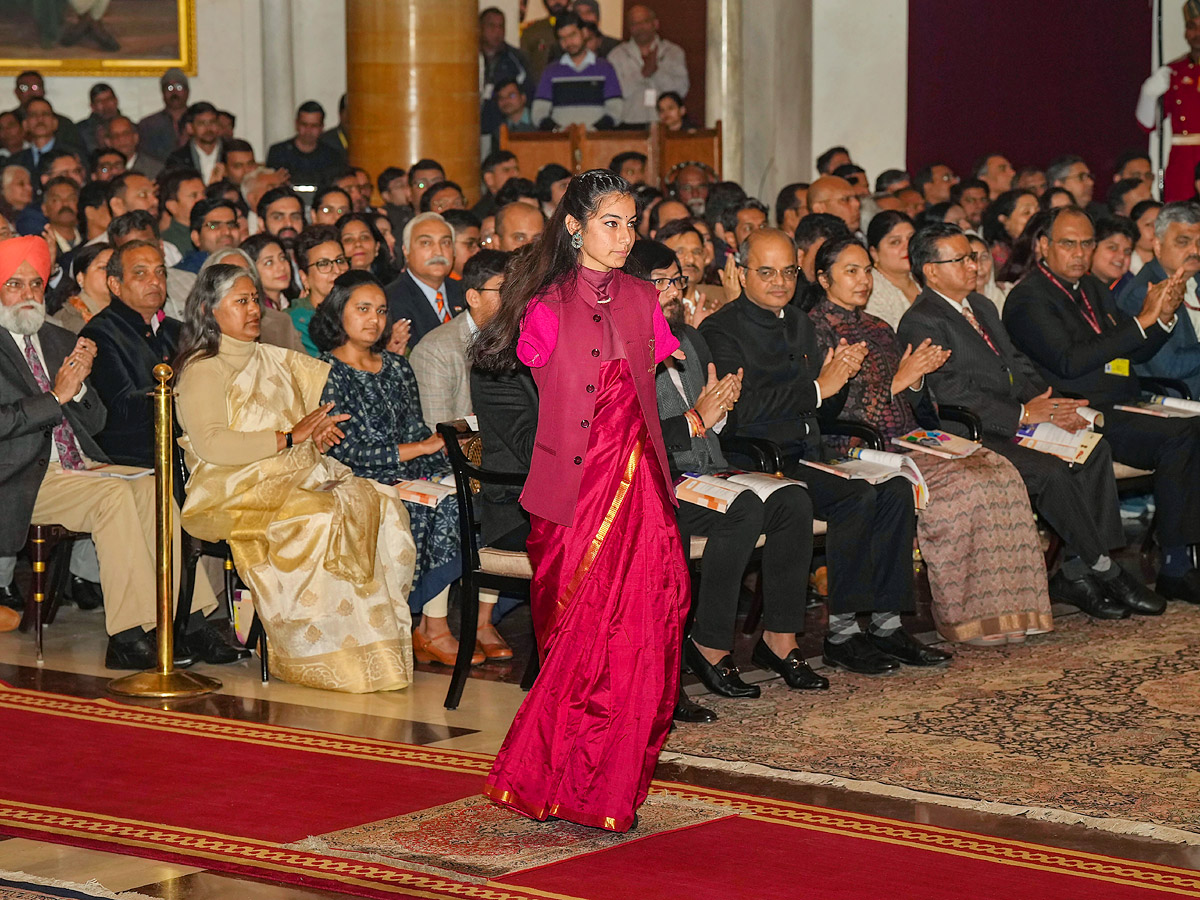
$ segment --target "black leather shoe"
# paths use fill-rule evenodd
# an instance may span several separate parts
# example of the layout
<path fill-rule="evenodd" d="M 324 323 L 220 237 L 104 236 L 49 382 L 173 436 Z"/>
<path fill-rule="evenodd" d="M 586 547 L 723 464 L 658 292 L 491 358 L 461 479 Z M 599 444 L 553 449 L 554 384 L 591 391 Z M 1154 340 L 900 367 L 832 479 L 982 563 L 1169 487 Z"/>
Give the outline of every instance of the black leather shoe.
<path fill-rule="evenodd" d="M 695 674 L 710 692 L 730 698 L 758 698 L 761 692 L 758 686 L 745 684 L 740 678 L 738 668 L 733 665 L 731 656 L 727 655 L 714 665 L 706 660 L 691 640 L 686 639 L 683 646 L 683 657 L 685 669 Z"/>
<path fill-rule="evenodd" d="M 925 667 L 947 664 L 954 656 L 946 651 L 923 644 L 901 628 L 886 636 L 868 633 L 868 639 L 875 648 L 885 655 L 906 665 Z"/>
<path fill-rule="evenodd" d="M 7 587 L 0 587 L 0 604 L 6 607 L 20 611 L 25 610 L 25 600 L 18 587 L 14 579 Z"/>
<path fill-rule="evenodd" d="M 101 586 L 97 583 L 72 575 L 69 588 L 71 598 L 80 609 L 86 611 L 95 610 L 103 605 L 103 595 Z"/>
<path fill-rule="evenodd" d="M 1192 604 L 1200 604 L 1200 571 L 1192 568 L 1182 576 L 1176 577 L 1159 575 L 1155 587 L 1155 593 L 1169 600 L 1183 600 Z"/>
<path fill-rule="evenodd" d="M 717 715 L 710 710 L 694 702 L 681 689 L 673 714 L 673 720 L 690 723 L 710 723 L 717 720 Z"/>
<path fill-rule="evenodd" d="M 785 658 L 778 657 L 761 637 L 752 650 L 752 660 L 756 665 L 774 671 L 779 674 L 790 688 L 808 690 L 826 690 L 829 686 L 828 679 L 814 672 L 803 658 L 799 650 L 794 648 Z"/>
<path fill-rule="evenodd" d="M 868 675 L 879 675 L 888 673 L 899 668 L 899 663 L 880 652 L 863 633 L 859 632 L 847 640 L 839 643 L 833 643 L 826 637 L 823 647 L 823 660 L 826 665 L 838 667 L 854 673 Z"/>
<path fill-rule="evenodd" d="M 1125 607 L 1135 614 L 1144 615 L 1160 615 L 1166 610 L 1167 600 L 1149 589 L 1126 570 L 1119 567 L 1119 573 L 1116 578 L 1098 581 L 1099 586 L 1108 599 Z"/>
<path fill-rule="evenodd" d="M 1073 605 L 1091 617 L 1104 620 L 1127 619 L 1130 615 L 1129 609 L 1108 599 L 1100 589 L 1096 581 L 1090 575 L 1078 580 L 1069 579 L 1061 570 L 1049 579 L 1049 593 L 1052 600 Z"/>
<path fill-rule="evenodd" d="M 155 630 L 140 636 L 134 641 L 118 641 L 110 637 L 106 653 L 105 666 L 109 669 L 126 669 L 143 670 L 155 668 L 157 664 L 157 647 Z M 185 668 L 194 664 L 195 658 L 186 649 L 176 646 L 174 650 L 174 665 L 179 668 Z"/>
<path fill-rule="evenodd" d="M 208 664 L 221 665 L 232 663 L 250 657 L 251 650 L 235 647 L 229 644 L 214 624 L 207 622 L 200 629 L 186 635 L 186 648 L 195 658 Z"/>

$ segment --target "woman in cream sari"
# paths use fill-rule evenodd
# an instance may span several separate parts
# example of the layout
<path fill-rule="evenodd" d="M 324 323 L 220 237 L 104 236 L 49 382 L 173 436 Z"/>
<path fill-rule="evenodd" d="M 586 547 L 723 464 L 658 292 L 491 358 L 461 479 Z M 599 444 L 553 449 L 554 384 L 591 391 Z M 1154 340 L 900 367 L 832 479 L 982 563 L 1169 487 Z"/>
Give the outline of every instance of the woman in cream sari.
<path fill-rule="evenodd" d="M 239 267 L 217 264 L 202 272 L 188 299 L 177 367 L 177 408 L 184 435 L 180 440 L 190 472 L 181 525 L 197 538 L 229 541 L 239 574 L 249 586 L 269 640 L 271 672 L 283 680 L 319 688 L 356 692 L 404 688 L 412 680 L 411 623 L 407 600 L 416 555 L 405 508 L 322 452 L 343 437 L 337 425 L 349 416 L 331 414 L 332 404 L 318 405 L 330 366 L 300 353 L 258 343 L 261 315 L 253 282 Z"/>

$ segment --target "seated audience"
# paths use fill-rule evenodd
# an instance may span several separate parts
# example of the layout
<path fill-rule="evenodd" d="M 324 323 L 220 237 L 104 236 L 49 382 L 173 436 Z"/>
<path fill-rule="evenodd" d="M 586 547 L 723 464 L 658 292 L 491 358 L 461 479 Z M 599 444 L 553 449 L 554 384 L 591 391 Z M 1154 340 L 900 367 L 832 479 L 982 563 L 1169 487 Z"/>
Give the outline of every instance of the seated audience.
<path fill-rule="evenodd" d="M 68 291 L 60 308 L 50 319 L 62 327 L 76 334 L 97 314 L 109 305 L 110 297 L 108 289 L 106 267 L 113 248 L 106 243 L 96 243 L 81 247 L 72 262 L 70 279 L 63 279 L 67 283 Z"/>
<path fill-rule="evenodd" d="M 372 214 L 355 212 L 346 214 L 339 218 L 335 226 L 339 234 L 344 253 L 348 260 L 350 269 L 368 271 L 381 283 L 389 283 L 395 276 L 383 235 L 378 231 Z"/>
<path fill-rule="evenodd" d="M 5 482 L 9 513 L 0 520 L 0 554 L 9 559 L 25 545 L 30 522 L 48 523 L 91 534 L 99 561 L 108 643 L 104 665 L 111 669 L 147 669 L 157 664 L 153 632 L 156 622 L 156 503 L 154 478 L 81 478 L 72 471 L 109 461 L 93 437 L 105 426 L 106 411 L 89 379 L 98 351 L 93 343 L 45 321 L 44 290 L 51 271 L 48 245 L 41 237 L 29 236 L 0 241 L 0 338 L 11 358 L 25 361 L 26 371 L 0 370 L 0 403 L 12 410 L 0 432 L 0 444 L 7 467 Z M 217 608 L 217 600 L 205 578 L 196 579 L 187 638 L 176 645 L 176 665 L 184 666 L 228 647 L 206 616 Z M 173 538 L 174 580 L 178 584 L 181 553 L 177 526 Z"/>
<path fill-rule="evenodd" d="M 1113 455 L 1107 440 L 1101 441 L 1082 465 L 1069 464 L 1058 457 L 1018 445 L 1013 439 L 1020 426 L 1048 422 L 1072 432 L 1087 426 L 1076 410 L 1088 403 L 1054 394 L 1031 362 L 1015 348 L 992 303 L 976 292 L 976 263 L 967 238 L 956 225 L 940 224 L 916 232 L 908 247 L 914 276 L 924 289 L 900 323 L 897 336 L 901 344 L 919 347 L 926 339 L 952 353 L 947 362 L 926 377 L 939 403 L 966 406 L 983 420 L 984 446 L 1010 460 L 1021 474 L 1038 516 L 1064 540 L 1065 561 L 1049 582 L 1051 599 L 1073 604 L 1092 617 L 1107 619 L 1126 618 L 1132 610 L 1146 615 L 1162 611 L 1164 604 L 1107 554 L 1125 543 L 1112 468 Z"/>
<path fill-rule="evenodd" d="M 791 689 L 827 689 L 828 680 L 810 670 L 798 647 L 796 635 L 804 629 L 805 609 L 804 594 L 795 588 L 807 580 L 813 545 L 812 503 L 804 489 L 788 488 L 776 491 L 763 501 L 752 491 L 745 491 L 722 513 L 681 500 L 676 515 L 684 539 L 696 534 L 708 538 L 700 566 L 700 585 L 694 608 L 694 624 L 683 644 L 684 663 L 711 692 L 730 697 L 759 697 L 760 688 L 743 682 L 731 658 L 742 578 L 760 534 L 766 535 L 762 558 L 763 617 L 765 629 L 752 654 L 756 664 L 780 674 Z M 683 361 L 670 358 L 659 367 L 655 379 L 660 420 L 673 477 L 686 472 L 710 475 L 730 470 L 717 439 L 740 395 L 741 372 L 733 372 L 718 380 L 706 342 L 695 329 L 685 324 L 680 287 L 681 269 L 673 253 L 661 243 L 640 240 L 634 245 L 626 268 L 643 272 L 659 291 L 659 304 L 686 357 Z"/>
<path fill-rule="evenodd" d="M 680 301 L 683 306 L 685 324 L 697 329 L 704 319 L 723 305 L 726 299 L 724 290 L 702 284 L 705 261 L 705 250 L 703 240 L 699 232 L 691 222 L 685 219 L 669 222 L 657 231 L 657 240 L 673 253 L 680 266 L 684 283 L 680 290 Z"/>
<path fill-rule="evenodd" d="M 987 186 L 989 198 L 994 201 L 1012 188 L 1016 172 L 1007 158 L 1000 154 L 994 153 L 980 158 L 972 168 L 972 177 L 982 182 Z"/>
<path fill-rule="evenodd" d="M 509 179 L 520 176 L 520 167 L 518 159 L 512 151 L 498 150 L 487 155 L 481 163 L 481 176 L 486 192 L 471 210 L 477 216 L 493 215 L 498 208 L 496 195 Z"/>
<path fill-rule="evenodd" d="M 287 313 L 269 306 L 263 300 L 264 293 L 261 282 L 255 263 L 245 250 L 237 248 L 225 248 L 214 252 L 209 256 L 201 270 L 218 264 L 233 265 L 244 269 L 254 281 L 260 305 L 261 317 L 260 342 L 299 352 L 305 352 L 301 337 Z"/>
<path fill-rule="evenodd" d="M 992 301 L 998 312 L 1003 313 L 1005 302 L 1011 285 L 1000 286 L 995 279 L 995 266 L 986 241 L 978 235 L 969 231 L 967 235 L 976 263 L 977 272 L 975 290 Z"/>
<path fill-rule="evenodd" d="M 169 258 L 172 251 L 176 251 L 173 245 L 165 243 L 160 239 L 155 216 L 144 210 L 137 209 L 114 218 L 108 227 L 108 242 L 114 248 L 133 240 L 141 240 L 156 244 L 164 252 L 164 261 Z M 189 292 L 195 281 L 195 274 L 170 266 L 167 270 L 167 299 L 163 311 L 174 319 L 181 316 Z"/>
<path fill-rule="evenodd" d="M 242 188 L 245 178 L 258 167 L 252 146 L 248 142 L 238 139 L 229 139 L 224 141 L 221 160 L 225 180 L 239 190 Z"/>
<path fill-rule="evenodd" d="M 1077 205 L 1074 193 L 1063 186 L 1051 186 L 1040 196 L 1039 206 L 1042 211 L 1046 211 L 1060 207 Z"/>
<path fill-rule="evenodd" d="M 955 184 L 951 191 L 951 201 L 962 208 L 964 217 L 969 225 L 969 229 L 981 234 L 983 217 L 990 203 L 989 189 L 986 183 L 976 179 L 969 179 Z"/>
<path fill-rule="evenodd" d="M 496 249 L 505 252 L 512 252 L 536 241 L 542 234 L 545 227 L 545 219 L 540 210 L 520 202 L 513 202 L 502 207 L 497 211 L 495 219 L 495 239 Z"/>
<path fill-rule="evenodd" d="M 618 45 L 606 55 L 616 73 L 624 100 L 622 110 L 613 118 L 629 127 L 644 128 L 657 118 L 657 99 L 663 92 L 671 91 L 682 97 L 688 94 L 690 82 L 683 48 L 660 36 L 658 16 L 650 7 L 639 4 L 628 7 L 625 20 L 630 39 Z"/>
<path fill-rule="evenodd" d="M 1073 203 L 1086 211 L 1093 199 L 1095 179 L 1086 162 L 1078 155 L 1066 154 L 1051 161 L 1046 170 L 1048 188 L 1061 188 L 1067 190 L 1073 198 Z"/>
<path fill-rule="evenodd" d="M 921 194 L 927 206 L 949 202 L 952 188 L 960 180 L 949 166 L 943 163 L 934 163 L 923 168 L 915 174 L 912 182 L 913 188 Z"/>
<path fill-rule="evenodd" d="M 865 170 L 853 163 L 847 163 L 836 168 L 831 174 L 848 181 L 856 194 L 861 198 L 865 197 L 870 194 L 870 186 Z"/>
<path fill-rule="evenodd" d="M 408 181 L 411 199 L 411 204 L 414 210 L 418 210 L 421 198 L 426 190 L 433 186 L 446 180 L 445 171 L 441 164 L 434 159 L 423 158 L 412 165 L 408 172 Z"/>
<path fill-rule="evenodd" d="M 442 437 L 426 427 L 421 417 L 421 404 L 416 379 L 406 359 L 383 350 L 389 339 L 388 304 L 381 285 L 368 273 L 359 271 L 340 275 L 310 327 L 323 360 L 331 366 L 321 401 L 350 414 L 343 426 L 344 438 L 328 450 L 330 456 L 347 465 L 357 476 L 388 485 L 410 480 L 447 480 L 451 472 Z M 434 506 L 404 500 L 417 556 L 408 600 L 410 612 L 422 618 L 412 637 L 416 660 L 454 665 L 459 646 L 448 628 L 447 617 L 450 585 L 461 575 L 462 565 L 458 541 L 458 510 L 456 498 L 449 494 Z M 485 654 L 476 650 L 472 664 L 484 663 Z"/>
<path fill-rule="evenodd" d="M 80 188 L 74 180 L 66 176 L 56 176 L 45 183 L 41 205 L 41 210 L 50 227 L 43 233 L 56 242 L 59 254 L 66 254 L 74 248 L 81 245 L 84 239 L 78 227 L 78 205 Z"/>
<path fill-rule="evenodd" d="M 1200 319 L 1196 294 L 1196 277 L 1200 267 L 1200 208 L 1190 201 L 1170 203 L 1160 208 L 1155 223 L 1154 257 L 1145 265 L 1132 281 L 1116 293 L 1116 303 L 1125 314 L 1136 316 L 1141 310 L 1152 286 L 1164 282 L 1180 270 L 1187 281 L 1185 288 L 1185 305 L 1164 345 L 1148 359 L 1135 363 L 1136 374 L 1179 379 L 1186 383 L 1193 398 L 1200 398 Z"/>
<path fill-rule="evenodd" d="M 1108 211 L 1117 216 L 1128 217 L 1134 206 L 1143 201 L 1152 199 L 1150 183 L 1139 178 L 1129 178 L 1115 182 L 1110 188 L 1106 197 Z"/>
<path fill-rule="evenodd" d="M 294 246 L 303 292 L 286 310 L 302 340 L 305 351 L 311 356 L 317 356 L 319 352 L 309 333 L 309 324 L 316 310 L 328 295 L 336 278 L 349 269 L 349 262 L 345 254 L 336 229 L 331 226 L 313 226 L 303 231 L 295 240 Z"/>
<path fill-rule="evenodd" d="M 819 175 L 830 175 L 840 166 L 852 163 L 851 156 L 847 148 L 843 146 L 834 146 L 821 153 L 816 160 L 816 167 Z"/>
<path fill-rule="evenodd" d="M 1050 218 L 1050 212 L 1040 210 L 1031 217 L 1014 243 L 1008 259 L 1000 268 L 996 275 L 998 283 L 1006 285 L 1009 289 L 1025 277 L 1037 264 L 1039 260 L 1038 240 L 1045 234 Z"/>
<path fill-rule="evenodd" d="M 1098 278 L 1118 300 L 1126 285 L 1133 282 L 1135 276 L 1130 273 L 1129 268 L 1134 245 L 1139 237 L 1137 226 L 1125 216 L 1103 217 L 1095 223 L 1097 244 L 1091 263 L 1090 273 Z"/>
<path fill-rule="evenodd" d="M 995 265 L 999 269 L 1003 267 L 1010 257 L 1013 245 L 1029 220 L 1039 209 L 1036 195 L 1031 190 L 1015 189 L 1003 192 L 991 202 L 984 213 L 982 221 L 982 236 L 989 244 Z"/>
<path fill-rule="evenodd" d="M 610 61 L 598 57 L 586 45 L 578 16 L 567 11 L 554 19 L 554 35 L 563 51 L 562 56 L 548 64 L 541 72 L 532 107 L 532 120 L 542 130 L 556 130 L 578 123 L 590 129 L 609 128 L 622 121 L 623 97 L 618 75 Z"/>
<path fill-rule="evenodd" d="M 751 197 L 744 197 L 738 201 L 725 205 L 713 225 L 715 236 L 728 247 L 737 248 L 751 232 L 768 226 L 768 208 L 758 199 Z"/>
<path fill-rule="evenodd" d="M 341 425 L 351 417 L 320 401 L 331 368 L 327 363 L 259 342 L 260 312 L 252 279 L 237 266 L 213 265 L 201 274 L 188 302 L 176 372 L 180 442 L 190 473 L 181 519 L 189 533 L 203 540 L 228 540 L 238 573 L 248 586 L 269 641 L 271 673 L 284 681 L 325 689 L 361 692 L 403 688 L 411 682 L 410 617 L 406 599 L 413 574 L 414 546 L 402 504 L 324 453 L 342 438 Z M 282 525 L 291 520 L 305 523 L 301 532 Z"/>
<path fill-rule="evenodd" d="M 15 224 L 16 217 L 32 204 L 34 195 L 32 174 L 22 166 L 14 164 L 4 166 L 0 179 L 2 190 L 0 197 L 3 201 L 5 215 L 12 220 L 9 224 Z"/>
<path fill-rule="evenodd" d="M 1018 170 L 1014 187 L 1033 191 L 1036 196 L 1040 198 L 1047 188 L 1046 176 L 1044 171 L 1035 166 L 1026 166 Z"/>
<path fill-rule="evenodd" d="M 467 263 L 461 284 L 467 304 L 465 312 L 431 331 L 410 354 L 410 361 L 420 392 L 422 417 L 432 433 L 439 423 L 457 420 L 472 413 L 467 353 L 470 342 L 482 327 L 494 316 L 499 304 L 499 295 L 508 254 L 493 250 L 477 252 Z"/>
<path fill-rule="evenodd" d="M 833 215 L 841 219 L 852 233 L 857 233 L 861 225 L 861 198 L 850 183 L 842 178 L 830 175 L 819 178 L 811 184 L 808 193 L 808 205 L 811 212 Z"/>
<path fill-rule="evenodd" d="M 334 226 L 339 219 L 353 211 L 353 202 L 348 191 L 335 185 L 326 185 L 315 192 L 312 199 L 311 216 L 311 225 Z"/>
<path fill-rule="evenodd" d="M 785 461 L 784 474 L 805 481 L 815 514 L 828 522 L 829 622 L 823 655 L 825 663 L 863 674 L 884 674 L 904 664 L 924 666 L 945 663 L 951 654 L 921 644 L 901 627 L 900 614 L 914 611 L 910 552 L 914 535 L 913 494 L 910 483 L 897 477 L 877 486 L 839 477 L 804 465 L 800 460 L 822 457 L 817 414 L 832 415 L 844 404 L 846 382 L 857 372 L 867 352 L 865 344 L 844 344 L 824 356 L 818 353 L 813 325 L 802 311 L 789 307 L 797 280 L 796 249 L 790 237 L 772 228 L 753 232 L 737 253 L 743 295 L 704 321 L 700 331 L 712 352 L 718 378 L 743 369 L 742 392 L 726 428 L 736 435 L 769 439 L 779 445 Z M 869 632 L 860 631 L 857 615 L 871 612 Z"/>
<path fill-rule="evenodd" d="M 645 171 L 648 160 L 645 154 L 634 151 L 628 151 L 615 155 L 609 164 L 609 170 L 619 175 L 632 185 L 646 184 Z"/>
<path fill-rule="evenodd" d="M 295 119 L 296 134 L 291 138 L 272 145 L 269 149 L 266 161 L 268 167 L 287 170 L 293 185 L 320 185 L 326 183 L 343 164 L 344 155 L 320 140 L 324 128 L 325 112 L 321 104 L 310 99 L 298 107 Z"/>
<path fill-rule="evenodd" d="M 258 200 L 255 209 L 260 227 L 268 234 L 284 241 L 294 240 L 305 227 L 303 200 L 291 188 L 285 185 L 269 188 Z"/>
<path fill-rule="evenodd" d="M 982 447 L 966 459 L 950 460 L 918 452 L 911 454 L 929 489 L 929 504 L 917 517 L 917 532 L 923 559 L 928 563 L 934 620 L 942 636 L 949 640 L 984 645 L 1023 641 L 1026 635 L 1044 633 L 1053 629 L 1043 556 L 1029 503 L 1018 471 L 1003 457 Z M 819 353 L 835 351 L 839 345 L 865 343 L 869 349 L 860 371 L 849 380 L 841 417 L 873 426 L 886 442 L 919 427 L 941 427 L 925 376 L 943 366 L 950 353 L 927 339 L 919 345 L 901 346 L 889 324 L 863 310 L 871 293 L 872 272 L 868 253 L 853 237 L 824 242 L 816 261 L 818 285 L 824 296 L 808 314 L 815 324 Z M 841 452 L 850 445 L 847 439 L 827 438 Z"/>
<path fill-rule="evenodd" d="M 1165 556 L 1154 590 L 1163 597 L 1200 603 L 1200 571 L 1193 567 L 1189 546 L 1200 541 L 1200 419 L 1168 419 L 1116 410 L 1115 405 L 1137 402 L 1141 384 L 1130 366 L 1150 361 L 1163 348 L 1179 324 L 1177 311 L 1183 301 L 1186 282 L 1200 267 L 1197 249 L 1200 226 L 1191 226 L 1189 255 L 1158 290 L 1148 293 L 1136 314 L 1123 313 L 1104 285 L 1087 273 L 1096 237 L 1090 218 L 1079 208 L 1067 207 L 1056 214 L 1038 246 L 1043 261 L 1010 293 L 1003 320 L 1015 346 L 1032 360 L 1044 380 L 1057 390 L 1084 397 L 1105 416 L 1102 431 L 1116 461 L 1140 469 L 1154 470 L 1154 493 L 1157 510 L 1157 538 Z"/>
<path fill-rule="evenodd" d="M 197 249 L 185 255 L 176 268 L 196 274 L 209 255 L 217 250 L 235 247 L 239 241 L 238 226 L 238 212 L 235 204 L 228 200 L 203 198 L 194 204 L 190 213 L 191 229 L 191 240 Z"/>
<path fill-rule="evenodd" d="M 815 282 L 815 257 L 822 243 L 827 240 L 841 237 L 851 233 L 844 221 L 836 216 L 824 213 L 810 213 L 797 226 L 794 238 L 797 254 L 796 262 L 800 270 L 797 280 L 797 287 L 792 303 L 803 305 L 806 301 L 805 292 L 807 286 Z"/>
<path fill-rule="evenodd" d="M 119 115 L 98 125 L 97 132 L 100 146 L 114 149 L 124 154 L 126 171 L 139 173 L 151 179 L 156 178 L 163 168 L 163 160 L 142 151 L 140 146 L 141 140 L 136 126 L 127 116 Z"/>
<path fill-rule="evenodd" d="M 282 311 L 288 308 L 294 295 L 295 283 L 291 260 L 279 239 L 269 233 L 263 232 L 252 236 L 241 242 L 240 247 L 254 263 L 259 279 L 260 293 L 259 298 L 262 308 Z"/>
<path fill-rule="evenodd" d="M 810 186 L 808 183 L 796 182 L 784 186 L 778 194 L 775 205 L 775 225 L 786 233 L 794 234 L 796 225 L 809 213 L 808 194 Z"/>
<path fill-rule="evenodd" d="M 696 129 L 696 124 L 687 116 L 687 108 L 681 95 L 673 91 L 665 91 L 658 96 L 655 106 L 659 123 L 668 131 L 690 131 Z"/>
<path fill-rule="evenodd" d="M 1155 258 L 1155 224 L 1157 216 L 1164 204 L 1156 200 L 1145 200 L 1134 206 L 1130 213 L 1130 218 L 1138 228 L 1138 236 L 1130 262 L 1130 272 L 1135 275 L 1139 274 L 1142 267 Z"/>
<path fill-rule="evenodd" d="M 420 212 L 427 212 L 442 213 L 451 209 L 466 209 L 465 196 L 461 188 L 457 183 L 450 181 L 444 181 L 432 186 L 422 194 L 418 207 Z"/>
<path fill-rule="evenodd" d="M 482 222 L 475 214 L 467 210 L 449 209 L 442 215 L 455 232 L 455 254 L 451 277 L 456 280 L 461 280 L 463 276 L 463 266 L 481 249 L 480 238 Z"/>
<path fill-rule="evenodd" d="M 874 276 L 865 312 L 881 320 L 894 329 L 920 292 L 920 287 L 912 277 L 908 254 L 908 245 L 915 229 L 909 217 L 897 211 L 884 211 L 873 217 L 867 230 L 867 244 L 874 269 Z M 815 275 L 815 253 L 812 263 Z"/>
<path fill-rule="evenodd" d="M 183 257 L 196 249 L 191 237 L 191 213 L 193 206 L 204 197 L 205 183 L 196 169 L 176 168 L 164 170 L 159 179 L 157 193 L 162 208 L 170 216 L 171 222 L 161 233 L 162 240 L 172 243 Z"/>
<path fill-rule="evenodd" d="M 408 348 L 413 349 L 425 335 L 451 319 L 466 307 L 461 284 L 448 277 L 453 267 L 455 235 L 453 229 L 439 213 L 423 212 L 414 217 L 404 228 L 403 249 L 408 268 L 386 286 L 391 322 L 406 320 L 409 324 Z"/>

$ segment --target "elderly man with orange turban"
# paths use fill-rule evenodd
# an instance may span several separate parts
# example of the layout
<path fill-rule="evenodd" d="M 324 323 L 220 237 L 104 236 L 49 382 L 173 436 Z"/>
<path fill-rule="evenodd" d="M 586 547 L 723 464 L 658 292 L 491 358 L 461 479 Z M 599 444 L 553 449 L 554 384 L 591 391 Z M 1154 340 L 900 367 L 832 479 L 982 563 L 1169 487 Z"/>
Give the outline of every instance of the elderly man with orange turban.
<path fill-rule="evenodd" d="M 155 487 L 153 477 L 126 478 L 102 476 L 88 470 L 107 460 L 92 436 L 104 426 L 106 411 L 87 381 L 96 353 L 95 345 L 46 320 L 44 294 L 51 266 L 47 243 L 37 235 L 0 241 L 0 500 L 6 511 L 0 518 L 0 554 L 15 554 L 25 543 L 30 522 L 56 524 L 92 535 L 99 560 L 109 641 L 105 665 L 110 668 L 152 668 L 156 652 L 149 631 L 155 627 Z M 200 577 L 193 596 L 193 619 L 215 609 L 218 603 L 208 582 Z M 176 650 L 178 664 L 189 664 L 195 659 L 186 643 Z M 105 473 L 132 475 L 143 470 L 109 465 Z M 175 560 L 180 560 L 177 527 Z"/>

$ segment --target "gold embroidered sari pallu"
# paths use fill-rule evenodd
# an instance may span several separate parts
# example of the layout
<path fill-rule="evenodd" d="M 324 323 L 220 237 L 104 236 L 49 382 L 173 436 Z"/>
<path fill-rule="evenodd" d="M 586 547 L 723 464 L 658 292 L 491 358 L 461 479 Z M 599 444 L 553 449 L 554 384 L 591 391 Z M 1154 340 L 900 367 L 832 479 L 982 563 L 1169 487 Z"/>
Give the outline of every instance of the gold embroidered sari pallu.
<path fill-rule="evenodd" d="M 198 456 L 190 435 L 180 439 L 191 473 L 181 523 L 192 534 L 205 540 L 228 539 L 240 577 L 248 584 L 269 640 L 271 674 L 286 681 L 324 689 L 359 692 L 404 688 L 412 681 L 411 620 L 406 600 L 411 584 L 415 554 L 406 511 L 399 501 L 381 492 L 368 480 L 354 477 L 346 466 L 320 453 L 311 441 L 243 465 L 216 465 Z M 304 355 L 269 346 L 241 344 L 224 338 L 220 356 L 191 364 L 180 380 L 181 399 L 190 390 L 225 392 L 229 429 L 236 432 L 286 431 L 318 405 L 329 367 Z"/>

